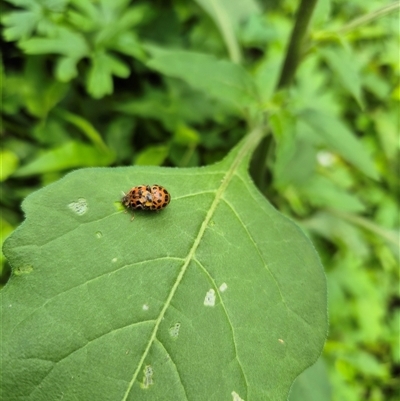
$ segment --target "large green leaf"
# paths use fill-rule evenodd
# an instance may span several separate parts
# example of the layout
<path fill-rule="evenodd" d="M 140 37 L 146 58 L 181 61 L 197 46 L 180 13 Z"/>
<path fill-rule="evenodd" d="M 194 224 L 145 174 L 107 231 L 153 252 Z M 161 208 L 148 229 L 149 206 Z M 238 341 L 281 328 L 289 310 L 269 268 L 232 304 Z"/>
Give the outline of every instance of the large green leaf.
<path fill-rule="evenodd" d="M 291 390 L 289 400 L 287 401 L 331 401 L 332 397 L 328 375 L 323 360 L 320 358 L 314 365 L 310 367 L 299 376 L 294 383 Z"/>
<path fill-rule="evenodd" d="M 323 346 L 327 330 L 327 312 L 325 276 L 313 246 L 297 226 L 272 207 L 254 186 L 247 172 L 249 156 L 261 137 L 260 131 L 253 131 L 221 162 L 205 168 L 173 169 L 154 167 L 95 168 L 76 171 L 57 182 L 29 196 L 23 204 L 27 220 L 6 241 L 4 250 L 13 268 L 11 279 L 2 291 L 2 383 L 3 399 L 12 400 L 216 400 L 286 400 L 291 384 L 299 373 L 316 361 Z M 159 213 L 136 212 L 134 221 L 121 210 L 121 192 L 141 183 L 158 183 L 167 187 L 172 195 L 171 205 Z"/>

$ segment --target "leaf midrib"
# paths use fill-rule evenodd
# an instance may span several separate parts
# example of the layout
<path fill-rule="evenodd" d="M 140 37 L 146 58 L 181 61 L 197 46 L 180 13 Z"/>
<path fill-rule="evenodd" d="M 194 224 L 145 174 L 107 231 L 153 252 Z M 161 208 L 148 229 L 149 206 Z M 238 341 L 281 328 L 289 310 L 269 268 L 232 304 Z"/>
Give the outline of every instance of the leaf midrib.
<path fill-rule="evenodd" d="M 257 146 L 263 135 L 263 130 L 261 127 L 257 127 L 248 135 L 242 143 L 242 145 L 227 171 L 218 189 L 215 194 L 215 197 L 207 214 L 192 245 L 174 284 L 162 309 L 159 315 L 146 347 L 135 371 L 124 395 L 121 401 L 126 401 L 133 386 L 137 378 L 145 360 L 156 337 L 157 332 L 163 318 L 181 282 L 190 263 L 194 258 L 195 253 L 201 241 L 207 227 L 221 199 L 223 194 L 235 173 L 247 155 Z"/>

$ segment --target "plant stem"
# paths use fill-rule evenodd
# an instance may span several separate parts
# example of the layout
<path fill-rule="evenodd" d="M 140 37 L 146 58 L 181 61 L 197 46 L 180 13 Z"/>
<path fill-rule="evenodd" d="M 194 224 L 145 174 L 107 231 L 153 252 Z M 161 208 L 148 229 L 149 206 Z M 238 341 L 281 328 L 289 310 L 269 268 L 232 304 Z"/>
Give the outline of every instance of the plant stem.
<path fill-rule="evenodd" d="M 335 209 L 329 209 L 330 213 L 351 223 L 363 228 L 384 239 L 393 245 L 398 246 L 399 240 L 399 233 L 394 230 L 387 229 L 382 227 L 367 219 L 357 215 L 350 213 L 345 212 Z"/>
<path fill-rule="evenodd" d="M 287 50 L 284 63 L 278 84 L 276 89 L 282 89 L 289 86 L 292 81 L 296 71 L 302 51 L 302 47 L 313 11 L 315 7 L 317 0 L 302 0 L 298 9 L 295 23 Z"/>
<path fill-rule="evenodd" d="M 250 174 L 254 182 L 261 192 L 265 191 L 267 184 L 267 167 L 266 165 L 267 155 L 271 146 L 272 136 L 264 136 L 255 150 L 252 157 L 250 164 Z"/>
<path fill-rule="evenodd" d="M 380 8 L 372 12 L 357 18 L 351 21 L 336 32 L 342 34 L 353 30 L 372 21 L 384 16 L 400 8 L 400 2 L 397 1 Z"/>

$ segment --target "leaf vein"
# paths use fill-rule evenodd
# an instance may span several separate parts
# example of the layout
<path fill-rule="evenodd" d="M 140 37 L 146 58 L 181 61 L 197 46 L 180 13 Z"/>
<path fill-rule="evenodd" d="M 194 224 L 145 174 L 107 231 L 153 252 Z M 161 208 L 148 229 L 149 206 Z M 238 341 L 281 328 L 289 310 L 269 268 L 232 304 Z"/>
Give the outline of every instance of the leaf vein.
<path fill-rule="evenodd" d="M 232 211 L 235 216 L 243 227 L 250 240 L 252 244 L 256 250 L 264 266 L 264 267 L 272 278 L 279 292 L 282 302 L 288 310 L 288 307 L 282 293 L 281 289 L 277 280 L 268 265 L 260 251 L 253 237 L 242 220 L 237 212 L 234 207 L 227 199 L 223 198 L 223 200 L 228 206 Z"/>
<path fill-rule="evenodd" d="M 221 199 L 223 194 L 233 177 L 240 164 L 244 159 L 251 149 L 255 147 L 261 138 L 263 131 L 259 128 L 253 131 L 249 134 L 239 150 L 236 156 L 227 170 L 225 175 L 218 189 L 215 194 L 215 197 L 201 225 L 198 233 L 191 247 L 174 284 L 160 313 L 155 326 L 140 360 L 131 380 L 121 401 L 126 401 L 142 366 L 156 337 L 159 326 L 184 275 L 190 262 L 191 262 L 210 221 Z"/>
<path fill-rule="evenodd" d="M 155 342 L 157 342 L 163 349 L 169 358 L 169 359 L 173 365 L 179 378 L 179 381 L 185 394 L 186 400 L 190 400 L 189 399 L 187 395 L 185 387 L 183 384 L 183 382 L 177 366 L 172 357 L 164 345 L 159 339 L 155 338 Z"/>
<path fill-rule="evenodd" d="M 231 330 L 232 334 L 233 341 L 235 353 L 235 357 L 238 363 L 245 381 L 246 386 L 244 387 L 249 388 L 248 380 L 239 357 L 239 354 L 237 348 L 235 332 L 227 310 L 223 300 L 221 296 L 217 285 L 216 284 L 214 279 L 202 263 L 196 258 L 194 258 L 194 260 L 200 267 L 204 272 L 214 287 L 216 293 L 221 304 L 225 314 Z"/>

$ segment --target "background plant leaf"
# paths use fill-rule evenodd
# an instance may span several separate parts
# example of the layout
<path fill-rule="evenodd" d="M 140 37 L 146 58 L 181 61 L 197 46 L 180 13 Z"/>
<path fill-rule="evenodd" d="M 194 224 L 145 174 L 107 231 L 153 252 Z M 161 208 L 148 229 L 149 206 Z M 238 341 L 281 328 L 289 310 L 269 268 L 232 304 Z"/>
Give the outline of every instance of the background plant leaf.
<path fill-rule="evenodd" d="M 345 160 L 352 164 L 369 177 L 377 179 L 378 175 L 377 171 L 370 156 L 362 144 L 342 122 L 333 116 L 314 109 L 305 109 L 300 114 L 300 118 L 313 129 L 318 140 L 322 141 L 332 149 L 336 150 Z"/>
<path fill-rule="evenodd" d="M 19 162 L 17 155 L 13 152 L 9 150 L 0 150 L 0 161 L 1 165 L 0 176 L 0 182 L 4 181 L 17 169 Z"/>
<path fill-rule="evenodd" d="M 241 59 L 240 48 L 236 37 L 235 30 L 244 19 L 252 14 L 259 12 L 259 6 L 255 1 L 251 0 L 195 0 L 209 15 L 213 19 L 223 38 L 230 55 L 230 59 L 234 62 L 240 62 Z"/>
<path fill-rule="evenodd" d="M 149 52 L 152 58 L 146 64 L 151 68 L 156 70 L 168 76 L 174 77 L 182 79 L 193 87 L 201 90 L 213 97 L 224 101 L 234 105 L 240 109 L 244 106 L 248 107 L 252 105 L 258 104 L 259 100 L 255 84 L 250 75 L 240 66 L 224 60 L 218 60 L 213 56 L 192 52 L 167 50 L 148 45 L 146 48 Z"/>
<path fill-rule="evenodd" d="M 87 86 L 88 92 L 95 98 L 100 98 L 108 94 L 111 94 L 113 90 L 113 84 L 112 75 L 114 75 L 125 78 L 129 75 L 129 68 L 122 62 L 116 58 L 108 55 L 104 52 L 99 52 L 92 57 L 92 65 L 88 75 Z"/>
<path fill-rule="evenodd" d="M 4 249 L 14 272 L 2 292 L 2 330 L 3 364 L 7 369 L 2 369 L 3 395 L 10 401 L 19 399 L 40 400 L 51 398 L 147 400 L 171 399 L 182 400 L 223 400 L 237 396 L 245 400 L 286 400 L 291 384 L 298 374 L 318 358 L 325 340 L 327 329 L 325 276 L 314 248 L 297 226 L 273 208 L 255 188 L 247 173 L 248 153 L 255 146 L 256 130 L 220 163 L 203 168 L 175 169 L 153 167 L 97 168 L 77 171 L 28 197 L 23 205 L 27 220 L 6 242 Z M 166 186 L 172 194 L 172 203 L 161 213 L 137 213 L 134 222 L 122 210 L 120 200 L 122 190 L 126 191 L 133 185 L 155 182 Z"/>
<path fill-rule="evenodd" d="M 35 174 L 66 170 L 72 168 L 83 165 L 91 166 L 108 165 L 114 158 L 113 152 L 109 151 L 100 150 L 78 141 L 70 141 L 60 146 L 46 151 L 45 151 L 29 163 L 19 168 L 13 175 L 20 177 L 35 175 Z"/>
<path fill-rule="evenodd" d="M 57 27 L 54 34 L 54 38 L 36 38 L 28 39 L 20 43 L 20 47 L 28 54 L 34 54 L 53 53 L 65 55 L 77 60 L 89 54 L 89 47 L 82 34 L 73 31 L 63 27 Z"/>
<path fill-rule="evenodd" d="M 32 7 L 29 11 L 18 11 L 9 13 L 5 15 L 1 18 L 1 22 L 7 27 L 4 30 L 4 37 L 9 41 L 13 40 L 22 39 L 29 37 L 42 17 L 40 8 L 33 2 Z"/>
<path fill-rule="evenodd" d="M 169 149 L 167 146 L 161 145 L 156 145 L 154 146 L 150 146 L 146 148 L 136 156 L 135 165 L 155 165 L 160 166 L 164 162 L 168 155 Z"/>
<path fill-rule="evenodd" d="M 319 52 L 331 69 L 337 76 L 344 87 L 355 99 L 361 108 L 364 108 L 363 101 L 361 94 L 361 82 L 360 75 L 357 70 L 357 65 L 356 60 L 352 54 L 350 54 L 348 48 L 346 52 L 346 49 L 339 47 L 333 48 L 323 48 L 319 50 Z"/>

